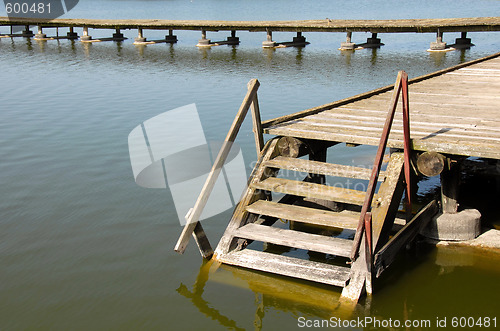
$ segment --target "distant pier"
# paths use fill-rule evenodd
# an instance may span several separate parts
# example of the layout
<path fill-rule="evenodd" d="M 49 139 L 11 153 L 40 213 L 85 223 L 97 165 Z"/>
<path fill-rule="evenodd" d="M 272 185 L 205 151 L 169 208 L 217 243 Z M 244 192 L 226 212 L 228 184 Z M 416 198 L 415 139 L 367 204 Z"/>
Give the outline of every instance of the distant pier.
<path fill-rule="evenodd" d="M 0 17 L 0 26 L 11 26 L 11 34 L 2 35 L 2 37 L 33 37 L 40 40 L 61 39 L 79 39 L 83 42 L 120 41 L 125 39 L 121 30 L 137 30 L 138 34 L 133 44 L 176 43 L 177 38 L 173 31 L 180 30 L 193 30 L 201 32 L 201 38 L 198 43 L 197 47 L 209 47 L 221 45 L 237 45 L 240 41 L 236 31 L 266 32 L 266 38 L 261 45 L 266 48 L 296 46 L 304 46 L 308 44 L 303 33 L 308 32 L 336 32 L 346 33 L 346 41 L 341 43 L 339 50 L 350 50 L 379 47 L 383 45 L 379 37 L 380 33 L 436 33 L 436 39 L 430 43 L 429 51 L 446 51 L 461 48 L 467 48 L 473 46 L 471 39 L 466 37 L 468 32 L 500 31 L 500 17 L 451 18 L 441 19 L 410 19 L 388 20 L 336 20 L 327 18 L 318 20 L 276 21 L 220 21 L 198 20 L 158 20 L 154 19 L 138 20 L 55 19 L 51 20 L 30 18 L 18 18 Z M 290 42 L 279 43 L 273 40 L 273 32 L 296 32 L 297 36 Z M 105 29 L 116 30 L 110 38 L 93 39 L 88 29 Z M 164 39 L 148 41 L 143 30 L 164 30 L 169 32 Z M 68 28 L 69 30 L 65 36 L 48 37 L 43 31 L 44 28 Z M 208 31 L 214 32 L 221 31 L 231 31 L 226 40 L 213 42 L 207 36 Z M 460 36 L 453 45 L 447 45 L 443 40 L 443 33 L 460 32 Z M 372 34 L 364 43 L 355 43 L 352 36 L 353 32 L 368 32 Z M 25 26 L 23 33 L 12 33 L 12 27 Z M 81 28 L 83 32 L 81 36 L 76 35 L 75 28 Z M 31 26 L 37 26 L 38 30 L 36 34 L 31 31 Z"/>

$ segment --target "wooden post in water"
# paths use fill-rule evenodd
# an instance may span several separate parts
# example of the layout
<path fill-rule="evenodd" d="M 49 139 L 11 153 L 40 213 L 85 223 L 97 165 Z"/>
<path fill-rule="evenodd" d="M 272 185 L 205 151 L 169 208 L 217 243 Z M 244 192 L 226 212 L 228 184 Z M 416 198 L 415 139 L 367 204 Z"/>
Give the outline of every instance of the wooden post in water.
<path fill-rule="evenodd" d="M 34 39 L 42 39 L 46 38 L 46 34 L 43 33 L 43 31 L 42 26 L 38 26 L 38 32 L 34 37 Z"/>
<path fill-rule="evenodd" d="M 22 34 L 23 37 L 33 37 L 34 35 L 32 31 L 31 32 L 30 27 L 31 26 L 27 25 L 26 24 L 25 29 Z"/>
<path fill-rule="evenodd" d="M 457 213 L 458 209 L 458 196 L 460 176 L 460 164 L 455 160 L 447 159 L 446 165 L 446 169 L 441 173 L 441 198 L 443 213 Z"/>
<path fill-rule="evenodd" d="M 198 44 L 195 46 L 200 47 L 210 47 L 211 40 L 209 39 L 207 39 L 207 35 L 206 30 L 202 30 L 201 32 L 202 36 L 200 40 L 198 40 Z"/>
<path fill-rule="evenodd" d="M 272 40 L 272 30 L 268 29 L 266 30 L 267 34 L 266 41 L 263 42 L 262 45 L 263 48 L 271 48 L 276 46 L 276 42 Z"/>
<path fill-rule="evenodd" d="M 381 39 L 377 37 L 379 35 L 376 33 L 372 33 L 371 37 L 369 38 L 367 38 L 367 40 L 366 44 L 363 45 L 364 48 L 377 48 L 385 44 L 381 43 Z"/>
<path fill-rule="evenodd" d="M 119 28 L 116 28 L 116 30 L 112 37 L 114 41 L 123 41 L 125 39 L 123 34 L 121 32 Z"/>
<path fill-rule="evenodd" d="M 467 38 L 467 32 L 465 31 L 463 32 L 461 32 L 461 36 L 460 38 L 456 38 L 455 43 L 455 47 L 464 48 L 469 48 L 475 45 L 471 43 L 471 38 Z"/>
<path fill-rule="evenodd" d="M 167 43 L 175 43 L 179 40 L 177 40 L 177 36 L 173 34 L 173 30 L 171 29 L 169 29 L 169 34 L 165 36 L 165 39 Z"/>
<path fill-rule="evenodd" d="M 92 39 L 92 38 L 93 37 L 89 36 L 88 32 L 88 28 L 89 27 L 85 26 L 83 28 L 83 34 L 80 39 L 82 41 L 88 41 Z"/>
<path fill-rule="evenodd" d="M 354 50 L 355 48 L 355 43 L 352 42 L 352 31 L 347 31 L 346 40 L 346 42 L 342 42 L 340 48 L 340 50 Z"/>
<path fill-rule="evenodd" d="M 302 32 L 297 32 L 297 36 L 295 37 L 293 37 L 293 43 L 296 44 L 304 44 L 305 46 L 306 42 L 306 38 L 302 35 Z"/>
<path fill-rule="evenodd" d="M 231 30 L 231 36 L 227 38 L 226 43 L 226 44 L 231 45 L 238 45 L 240 43 L 239 39 L 240 38 L 236 36 L 236 30 Z"/>
<path fill-rule="evenodd" d="M 436 42 L 431 42 L 430 46 L 430 50 L 442 50 L 446 49 L 446 44 L 447 43 L 443 42 L 443 32 L 440 30 L 438 30 L 436 38 Z"/>
<path fill-rule="evenodd" d="M 74 27 L 72 26 L 69 27 L 69 32 L 67 34 L 67 38 L 73 40 L 73 39 L 77 39 L 78 38 L 78 34 L 74 32 Z"/>
<path fill-rule="evenodd" d="M 147 40 L 143 35 L 143 30 L 140 26 L 138 29 L 138 38 L 137 36 L 134 40 L 134 43 L 143 43 L 147 41 Z"/>

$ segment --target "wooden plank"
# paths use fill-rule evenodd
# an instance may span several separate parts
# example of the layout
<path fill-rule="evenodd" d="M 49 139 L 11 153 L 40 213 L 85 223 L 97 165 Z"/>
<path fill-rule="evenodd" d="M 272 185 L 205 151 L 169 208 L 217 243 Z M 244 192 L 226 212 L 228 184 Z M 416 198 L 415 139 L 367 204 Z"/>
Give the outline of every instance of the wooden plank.
<path fill-rule="evenodd" d="M 404 175 L 403 171 L 404 157 L 403 153 L 393 153 L 389 161 L 386 172 L 386 179 L 380 186 L 378 193 L 380 204 L 372 209 L 372 241 L 375 252 L 384 244 L 386 243 L 394 224 L 394 219 L 399 208 L 403 193 L 403 181 Z"/>
<path fill-rule="evenodd" d="M 360 205 L 363 203 L 365 196 L 365 192 L 354 190 L 335 187 L 312 183 L 279 178 L 268 178 L 263 181 L 251 184 L 251 186 L 256 189 L 305 197 L 308 198 L 314 198 L 351 204 Z"/>
<path fill-rule="evenodd" d="M 323 226 L 350 229 L 354 229 L 356 228 L 359 217 L 358 213 L 340 212 L 336 212 L 299 206 L 282 204 L 274 202 L 262 200 L 259 200 L 247 207 L 247 211 L 259 215 L 269 216 L 287 220 Z"/>
<path fill-rule="evenodd" d="M 175 251 L 182 254 L 185 250 L 189 241 L 189 239 L 197 224 L 214 186 L 230 151 L 232 144 L 234 141 L 244 120 L 250 106 L 255 97 L 258 88 L 260 84 L 255 78 L 249 82 L 249 88 L 247 93 L 230 128 L 223 144 L 216 158 L 193 209 L 188 215 L 186 219 L 186 224 L 181 234 L 175 247 Z M 203 256 L 206 249 L 200 250 Z M 202 243 L 206 241 L 199 241 Z"/>
<path fill-rule="evenodd" d="M 284 229 L 268 226 L 253 224 L 254 223 L 245 225 L 237 230 L 233 231 L 233 235 L 240 238 L 243 238 L 285 246 L 312 251 L 346 257 L 349 256 L 352 244 L 351 240 L 337 238 L 291 230 Z"/>
<path fill-rule="evenodd" d="M 215 255 L 222 255 L 227 253 L 235 247 L 235 242 L 233 232 L 247 221 L 249 214 L 246 210 L 246 206 L 247 206 L 259 199 L 263 196 L 258 194 L 252 186 L 253 183 L 260 181 L 274 174 L 266 169 L 268 169 L 262 164 L 277 155 L 277 144 L 280 139 L 276 137 L 267 142 L 250 176 L 248 188 L 240 201 L 234 211 L 231 219 L 215 251 Z"/>
<path fill-rule="evenodd" d="M 264 146 L 264 142 L 262 124 L 259 106 L 258 97 L 256 93 L 254 99 L 251 105 L 252 117 L 254 137 L 256 146 L 257 156 L 259 156 Z"/>
<path fill-rule="evenodd" d="M 431 135 L 435 136 L 439 135 L 439 138 L 457 138 L 473 140 L 488 140 L 492 142 L 500 142 L 500 132 L 494 131 L 487 131 L 477 130 L 473 128 L 469 129 L 461 129 L 452 125 L 447 127 L 446 126 L 436 127 L 422 125 L 420 126 L 415 126 L 411 133 L 413 139 L 418 138 L 424 138 Z M 304 127 L 320 131 L 327 130 L 337 132 L 360 132 L 375 136 L 380 136 L 382 129 L 378 123 L 374 123 L 357 121 L 344 121 L 344 123 L 338 123 L 342 121 L 319 120 L 314 118 L 307 118 L 294 125 L 296 127 Z M 391 130 L 392 136 L 401 136 L 403 132 L 400 121 L 398 126 Z"/>
<path fill-rule="evenodd" d="M 203 258 L 208 259 L 209 259 L 213 256 L 214 252 L 212 247 L 208 239 L 200 222 L 196 222 L 192 235 Z"/>
<path fill-rule="evenodd" d="M 435 131 L 444 128 L 451 128 L 460 132 L 482 133 L 489 134 L 496 137 L 500 137 L 500 120 L 492 119 L 490 123 L 486 122 L 484 117 L 475 119 L 468 117 L 460 117 L 459 121 L 456 115 L 426 114 L 410 112 L 412 128 L 416 128 L 431 131 Z M 383 117 L 376 114 L 365 112 L 348 113 L 342 112 L 343 108 L 339 108 L 335 114 L 325 112 L 304 118 L 303 121 L 307 123 L 315 121 L 331 122 L 336 123 L 344 123 L 349 126 L 356 125 L 361 125 L 371 127 L 379 126 L 383 125 Z M 399 128 L 403 126 L 402 119 L 394 118 L 394 128 Z"/>
<path fill-rule="evenodd" d="M 317 174 L 338 177 L 361 179 L 368 180 L 371 173 L 371 169 L 349 166 L 302 159 L 283 157 L 284 156 L 279 156 L 267 162 L 264 164 L 268 167 L 290 170 L 298 172 L 312 173 Z M 385 175 L 382 171 L 379 180 L 383 180 Z"/>
<path fill-rule="evenodd" d="M 500 149 L 498 143 L 490 143 L 478 141 L 477 143 L 465 140 L 451 140 L 441 139 L 438 135 L 429 139 L 413 139 L 412 149 L 420 151 L 432 151 L 440 153 L 468 156 L 482 157 L 487 158 L 500 159 Z M 298 138 L 330 141 L 351 143 L 377 146 L 379 138 L 368 134 L 364 132 L 340 132 L 333 130 L 324 130 L 322 131 L 304 128 L 297 128 L 297 126 L 292 126 L 288 127 L 278 127 L 269 132 L 274 135 L 291 135 Z M 403 148 L 403 144 L 402 135 L 395 134 L 391 134 L 388 143 L 388 147 L 399 148 Z"/>
<path fill-rule="evenodd" d="M 331 285 L 344 287 L 349 276 L 349 268 L 337 266 L 274 254 L 247 249 L 234 252 L 227 254 L 217 256 L 217 260 L 223 263 L 258 270 L 311 281 Z"/>
<path fill-rule="evenodd" d="M 438 205 L 436 201 L 432 201 L 421 209 L 412 219 L 409 223 L 408 223 L 395 235 L 375 254 L 374 265 L 376 277 L 378 278 L 385 269 L 387 269 L 394 260 L 398 252 L 405 246 L 410 243 L 427 224 L 431 219 L 439 210 Z"/>

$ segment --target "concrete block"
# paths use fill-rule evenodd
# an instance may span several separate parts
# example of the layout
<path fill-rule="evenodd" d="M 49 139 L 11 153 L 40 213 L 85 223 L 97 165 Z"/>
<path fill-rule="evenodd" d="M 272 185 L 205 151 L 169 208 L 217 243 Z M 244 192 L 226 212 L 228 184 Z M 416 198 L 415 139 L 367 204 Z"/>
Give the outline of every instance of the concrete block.
<path fill-rule="evenodd" d="M 267 48 L 275 47 L 276 46 L 276 42 L 274 41 L 267 41 L 267 40 L 262 42 L 262 47 Z"/>
<path fill-rule="evenodd" d="M 437 216 L 432 219 L 429 224 L 422 232 L 423 235 L 432 239 L 448 241 L 462 241 L 475 239 L 480 233 L 481 227 L 480 221 L 481 215 L 479 211 L 475 209 L 467 209 L 457 213 L 445 213 Z"/>
<path fill-rule="evenodd" d="M 78 39 L 78 34 L 74 32 L 68 32 L 67 34 L 67 38 L 70 39 Z"/>
<path fill-rule="evenodd" d="M 442 50 L 446 49 L 447 44 L 445 43 L 447 42 L 431 42 L 430 45 L 430 49 L 433 50 Z"/>
<path fill-rule="evenodd" d="M 340 49 L 343 50 L 354 50 L 355 48 L 355 43 L 349 42 L 341 42 L 341 46 Z"/>

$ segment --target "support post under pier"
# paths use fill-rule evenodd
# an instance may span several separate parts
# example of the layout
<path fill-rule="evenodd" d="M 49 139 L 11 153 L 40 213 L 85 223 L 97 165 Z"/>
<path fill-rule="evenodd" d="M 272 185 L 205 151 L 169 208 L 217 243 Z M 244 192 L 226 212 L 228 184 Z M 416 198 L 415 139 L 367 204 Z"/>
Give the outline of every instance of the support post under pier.
<path fill-rule="evenodd" d="M 461 32 L 461 36 L 460 38 L 456 38 L 454 47 L 455 46 L 457 48 L 469 48 L 475 45 L 471 43 L 471 38 L 467 38 L 467 32 Z"/>
<path fill-rule="evenodd" d="M 138 28 L 138 38 L 137 36 L 134 40 L 134 43 L 143 43 L 147 41 L 147 40 L 143 35 L 143 30 L 142 28 Z"/>
<path fill-rule="evenodd" d="M 198 42 L 197 47 L 210 47 L 211 40 L 206 38 L 206 30 L 202 30 L 202 37 Z"/>
<path fill-rule="evenodd" d="M 431 42 L 430 45 L 430 49 L 431 51 L 440 50 L 445 50 L 447 45 L 446 42 L 443 42 L 443 32 L 439 30 L 438 29 L 436 40 L 435 42 Z"/>
<path fill-rule="evenodd" d="M 176 43 L 178 41 L 177 36 L 173 34 L 173 30 L 170 29 L 169 32 L 169 34 L 165 36 L 165 39 L 167 43 Z"/>
<path fill-rule="evenodd" d="M 229 45 L 238 45 L 240 43 L 239 38 L 240 37 L 236 37 L 236 30 L 231 30 L 231 36 L 229 37 L 227 37 L 226 43 Z"/>
<path fill-rule="evenodd" d="M 46 34 L 43 33 L 42 26 L 38 26 L 38 32 L 34 37 L 34 39 L 43 39 L 47 37 Z"/>
<path fill-rule="evenodd" d="M 350 31 L 348 31 L 346 37 L 346 42 L 341 42 L 340 50 L 354 50 L 355 48 L 355 42 L 354 44 L 351 40 L 352 36 L 352 32 Z"/>
<path fill-rule="evenodd" d="M 385 44 L 381 43 L 381 39 L 377 37 L 379 35 L 376 33 L 372 33 L 371 37 L 369 38 L 367 38 L 366 44 L 362 45 L 365 48 L 377 48 L 384 45 Z"/>
<path fill-rule="evenodd" d="M 88 28 L 89 27 L 85 26 L 83 28 L 83 34 L 80 39 L 82 41 L 87 41 L 92 40 L 92 38 L 88 33 Z"/>
<path fill-rule="evenodd" d="M 74 32 L 74 27 L 70 26 L 72 27 L 69 27 L 69 32 L 67 34 L 67 39 L 72 39 L 70 40 L 77 39 L 78 39 L 78 34 Z"/>
<path fill-rule="evenodd" d="M 125 38 L 123 34 L 123 32 L 122 34 L 120 30 L 118 27 L 112 37 L 114 41 L 121 41 L 125 40 Z"/>
<path fill-rule="evenodd" d="M 296 44 L 304 44 L 305 46 L 306 42 L 306 38 L 302 35 L 302 32 L 297 32 L 297 36 L 295 37 L 293 37 L 293 43 Z"/>
<path fill-rule="evenodd" d="M 271 48 L 276 46 L 276 42 L 272 40 L 272 31 L 268 29 L 267 32 L 267 36 L 266 41 L 263 42 L 262 45 L 263 48 Z"/>
<path fill-rule="evenodd" d="M 23 38 L 24 37 L 28 37 L 29 38 L 34 36 L 34 33 L 30 30 L 30 26 L 26 24 L 25 29 L 22 33 Z"/>

